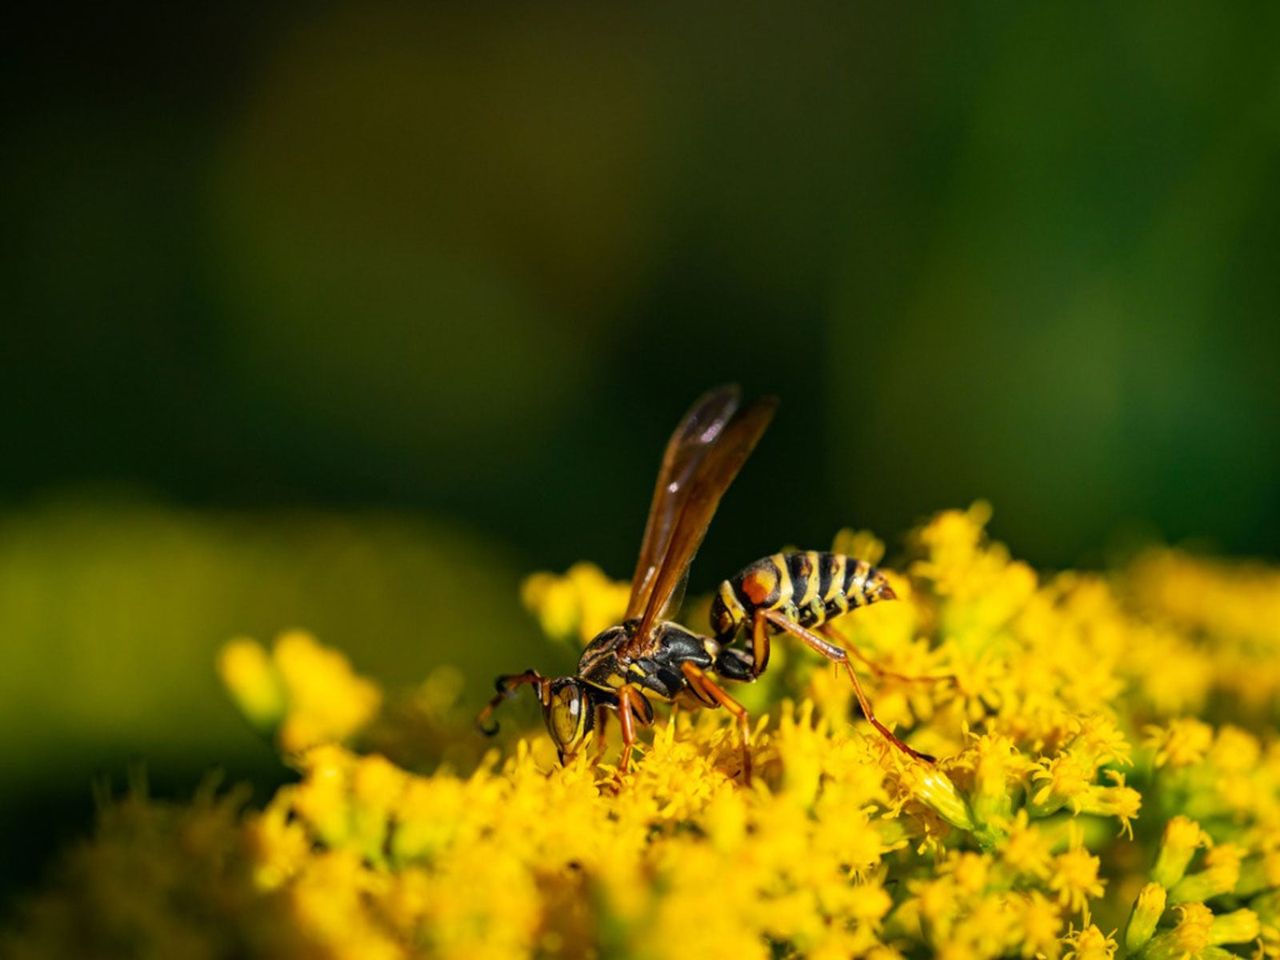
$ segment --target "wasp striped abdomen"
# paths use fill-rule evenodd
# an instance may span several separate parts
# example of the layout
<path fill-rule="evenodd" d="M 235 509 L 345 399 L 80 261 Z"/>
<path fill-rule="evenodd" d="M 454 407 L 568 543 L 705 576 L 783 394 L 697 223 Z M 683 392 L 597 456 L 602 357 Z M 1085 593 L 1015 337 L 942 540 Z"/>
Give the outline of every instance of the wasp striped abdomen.
<path fill-rule="evenodd" d="M 807 551 L 790 553 L 778 553 L 754 562 L 720 586 L 711 606 L 711 626 L 719 642 L 728 644 L 745 624 L 749 626 L 757 611 L 773 611 L 804 627 L 816 627 L 855 608 L 895 597 L 883 574 L 866 562 L 840 554 Z"/>

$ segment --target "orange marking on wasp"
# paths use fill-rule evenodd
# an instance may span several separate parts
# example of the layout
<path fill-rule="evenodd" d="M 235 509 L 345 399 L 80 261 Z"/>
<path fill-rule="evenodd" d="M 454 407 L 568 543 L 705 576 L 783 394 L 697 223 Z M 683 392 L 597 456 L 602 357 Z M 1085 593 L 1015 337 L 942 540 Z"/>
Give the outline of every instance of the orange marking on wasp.
<path fill-rule="evenodd" d="M 776 578 L 764 571 L 757 571 L 743 580 L 742 589 L 753 604 L 762 604 L 778 584 Z"/>

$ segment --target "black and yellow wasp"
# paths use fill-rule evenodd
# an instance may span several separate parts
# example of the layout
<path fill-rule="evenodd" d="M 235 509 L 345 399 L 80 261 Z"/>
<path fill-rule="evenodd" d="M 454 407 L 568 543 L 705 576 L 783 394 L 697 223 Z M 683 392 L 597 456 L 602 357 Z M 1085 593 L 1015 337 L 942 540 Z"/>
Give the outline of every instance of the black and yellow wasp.
<path fill-rule="evenodd" d="M 699 635 L 663 617 L 677 604 L 690 565 L 722 497 L 770 423 L 777 405 L 776 397 L 763 397 L 741 411 L 739 388 L 725 385 L 702 396 L 679 423 L 665 450 L 623 622 L 598 634 L 584 649 L 575 676 L 547 678 L 532 669 L 496 678 L 496 694 L 477 718 L 477 726 L 489 735 L 498 728 L 486 726 L 495 709 L 524 685 L 535 687 L 549 732 L 563 763 L 575 755 L 590 732 L 602 743 L 609 710 L 618 714 L 623 744 L 620 771 L 627 770 L 638 727 L 653 723 L 651 696 L 713 708 L 724 707 L 736 717 L 741 735 L 744 781 L 751 779 L 750 726 L 747 711 L 722 687 L 720 681 L 751 682 L 768 666 L 771 635 L 785 632 L 846 669 L 864 716 L 894 745 L 917 759 L 932 759 L 911 749 L 876 719 L 844 647 L 810 630 L 857 607 L 896 597 L 883 575 L 868 563 L 838 554 L 807 552 L 776 554 L 755 562 L 719 587 L 711 607 L 712 636 Z M 750 644 L 734 645 L 741 634 Z"/>

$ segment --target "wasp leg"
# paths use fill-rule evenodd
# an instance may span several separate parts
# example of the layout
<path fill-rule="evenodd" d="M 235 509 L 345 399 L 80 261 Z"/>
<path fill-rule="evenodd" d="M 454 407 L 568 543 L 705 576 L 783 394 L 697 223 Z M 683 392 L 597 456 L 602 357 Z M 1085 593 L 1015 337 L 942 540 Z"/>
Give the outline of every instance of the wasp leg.
<path fill-rule="evenodd" d="M 858 651 L 851 643 L 845 650 L 869 669 L 872 673 L 881 678 L 889 678 L 907 682 L 938 682 L 953 679 L 952 675 L 935 675 L 931 676 L 907 675 L 888 670 Z M 817 629 L 821 635 L 837 645 L 843 644 L 843 638 L 836 634 L 833 628 L 827 623 Z"/>
<path fill-rule="evenodd" d="M 625 774 L 628 770 L 633 746 L 636 741 L 636 729 L 637 723 L 648 726 L 653 720 L 653 710 L 648 701 L 633 684 L 626 684 L 617 690 L 619 720 L 622 734 L 623 746 L 619 774 Z"/>
<path fill-rule="evenodd" d="M 499 676 L 495 682 L 497 693 L 476 717 L 475 724 L 478 730 L 487 736 L 495 735 L 499 728 L 497 723 L 487 727 L 488 720 L 502 703 L 516 694 L 521 686 L 527 684 L 536 686 L 539 700 L 545 706 L 549 698 L 549 680 L 540 675 L 536 670 L 530 669 L 520 674 Z"/>
<path fill-rule="evenodd" d="M 602 704 L 596 706 L 595 726 L 596 748 L 594 762 L 598 765 L 606 752 L 606 729 L 608 714 L 608 708 Z"/>
<path fill-rule="evenodd" d="M 753 621 L 752 638 L 752 672 L 753 678 L 758 678 L 764 671 L 767 666 L 770 655 L 770 639 L 767 632 L 766 621 L 757 613 Z"/>
<path fill-rule="evenodd" d="M 858 679 L 845 649 L 822 638 L 773 610 L 758 610 L 755 615 L 758 623 L 761 618 L 767 619 L 769 623 L 799 639 L 830 660 L 843 666 L 851 681 L 860 707 L 865 717 L 884 737 L 901 750 L 912 757 L 925 762 L 934 762 L 934 758 L 916 751 L 903 742 L 877 719 Z"/>
<path fill-rule="evenodd" d="M 681 669 L 690 685 L 698 696 L 704 699 L 709 698 L 714 702 L 725 707 L 737 719 L 739 727 L 743 760 L 743 778 L 745 783 L 750 785 L 752 777 L 752 766 L 750 748 L 750 723 L 748 711 L 700 668 L 689 661 L 681 663 Z"/>

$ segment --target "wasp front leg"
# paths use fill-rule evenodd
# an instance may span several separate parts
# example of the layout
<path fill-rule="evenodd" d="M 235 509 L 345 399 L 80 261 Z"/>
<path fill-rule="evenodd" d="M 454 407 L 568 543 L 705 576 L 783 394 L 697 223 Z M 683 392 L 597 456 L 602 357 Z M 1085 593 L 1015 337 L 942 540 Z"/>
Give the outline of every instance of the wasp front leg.
<path fill-rule="evenodd" d="M 637 726 L 647 726 L 653 723 L 654 716 L 652 706 L 636 686 L 627 683 L 617 691 L 617 708 L 622 737 L 623 745 L 619 770 L 620 775 L 628 773 L 632 749 L 637 739 Z"/>
<path fill-rule="evenodd" d="M 598 704 L 595 708 L 595 728 L 594 735 L 596 739 L 594 763 L 598 765 L 602 760 L 607 748 L 607 721 L 610 709 L 604 704 Z"/>

